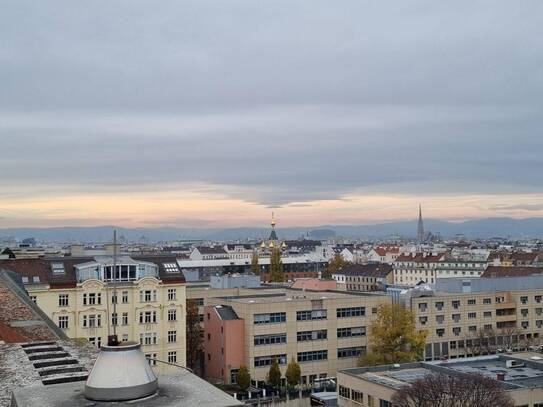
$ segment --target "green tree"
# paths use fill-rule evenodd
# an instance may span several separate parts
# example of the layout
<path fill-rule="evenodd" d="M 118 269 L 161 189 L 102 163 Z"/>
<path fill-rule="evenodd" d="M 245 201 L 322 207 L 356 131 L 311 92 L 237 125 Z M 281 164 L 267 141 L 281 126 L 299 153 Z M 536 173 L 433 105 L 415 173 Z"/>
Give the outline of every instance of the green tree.
<path fill-rule="evenodd" d="M 271 253 L 270 263 L 269 278 L 271 282 L 284 282 L 283 266 L 281 258 L 281 253 L 280 249 L 274 248 Z"/>
<path fill-rule="evenodd" d="M 279 387 L 281 383 L 281 373 L 278 362 L 276 358 L 273 358 L 267 377 L 267 380 L 268 384 L 275 388 Z"/>
<path fill-rule="evenodd" d="M 248 370 L 245 366 L 241 366 L 238 371 L 237 378 L 237 384 L 241 391 L 245 391 L 249 388 L 250 384 L 251 378 L 250 374 Z"/>
<path fill-rule="evenodd" d="M 426 332 L 417 332 L 416 328 L 414 314 L 409 310 L 399 305 L 386 304 L 379 306 L 377 318 L 370 327 L 369 352 L 359 360 L 359 366 L 368 366 L 384 364 L 403 363 L 417 361 L 422 359 L 426 340 Z"/>
<path fill-rule="evenodd" d="M 300 382 L 301 378 L 301 369 L 299 365 L 294 358 L 292 358 L 287 367 L 286 373 L 285 375 L 287 382 L 289 386 L 293 387 L 297 386 Z"/>
<path fill-rule="evenodd" d="M 187 299 L 186 304 L 186 361 L 189 368 L 195 371 L 199 370 L 203 349 L 203 330 L 199 319 L 198 306 L 195 299 Z"/>
<path fill-rule="evenodd" d="M 332 274 L 333 274 L 343 268 L 351 264 L 351 263 L 345 260 L 344 259 L 339 253 L 336 253 L 333 258 L 329 261 L 328 265 L 325 269 L 322 274 L 322 278 L 325 279 L 332 279 Z"/>
<path fill-rule="evenodd" d="M 259 259 L 257 251 L 255 251 L 257 250 L 253 251 L 251 262 L 251 269 L 252 273 L 256 275 L 260 275 Z"/>

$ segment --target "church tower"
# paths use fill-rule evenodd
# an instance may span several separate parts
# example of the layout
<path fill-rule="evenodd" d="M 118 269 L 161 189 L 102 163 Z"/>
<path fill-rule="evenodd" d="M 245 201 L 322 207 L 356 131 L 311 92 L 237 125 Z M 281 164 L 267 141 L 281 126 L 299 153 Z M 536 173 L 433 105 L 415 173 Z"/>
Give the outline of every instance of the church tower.
<path fill-rule="evenodd" d="M 424 242 L 424 227 L 423 222 L 421 205 L 419 203 L 419 216 L 418 223 L 417 238 L 417 242 L 419 246 Z"/>

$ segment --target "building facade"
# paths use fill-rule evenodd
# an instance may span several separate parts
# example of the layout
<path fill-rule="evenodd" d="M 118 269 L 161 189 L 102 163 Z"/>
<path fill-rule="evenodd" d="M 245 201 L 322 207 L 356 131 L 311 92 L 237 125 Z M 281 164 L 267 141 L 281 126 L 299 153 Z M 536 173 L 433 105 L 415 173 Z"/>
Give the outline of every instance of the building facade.
<path fill-rule="evenodd" d="M 149 358 L 185 366 L 185 282 L 174 257 L 163 257 L 133 258 L 121 255 L 117 260 L 115 273 L 113 258 L 106 256 L 91 258 L 61 258 L 0 261 L 0 268 L 11 270 L 20 275 L 31 298 L 70 338 L 86 339 L 97 347 L 107 343 L 107 336 L 116 332 L 120 341 L 135 341 L 142 343 L 142 350 Z M 168 364 L 150 361 L 159 370 L 168 370 Z"/>
<path fill-rule="evenodd" d="M 358 358 L 368 350 L 367 332 L 377 313 L 378 306 L 389 301 L 387 296 L 380 294 L 365 294 L 355 295 L 331 291 L 315 292 L 299 290 L 284 289 L 280 290 L 253 290 L 252 294 L 208 299 L 208 305 L 204 309 L 204 330 L 206 374 L 209 380 L 222 383 L 232 383 L 241 364 L 247 367 L 255 385 L 263 385 L 273 359 L 277 359 L 284 378 L 288 362 L 294 358 L 301 366 L 302 384 L 312 384 L 317 378 L 334 377 L 339 369 L 356 366 Z M 244 343 L 241 359 L 236 359 L 240 354 L 239 348 L 228 347 L 233 343 Z M 229 325 L 235 324 L 235 329 L 228 329 Z"/>

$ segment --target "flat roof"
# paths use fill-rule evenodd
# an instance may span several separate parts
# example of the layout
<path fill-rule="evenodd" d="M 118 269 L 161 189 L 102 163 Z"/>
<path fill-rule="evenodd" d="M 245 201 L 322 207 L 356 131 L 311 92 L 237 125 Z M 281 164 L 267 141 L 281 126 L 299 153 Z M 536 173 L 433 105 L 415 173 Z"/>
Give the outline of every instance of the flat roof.
<path fill-rule="evenodd" d="M 288 301 L 302 301 L 313 300 L 336 299 L 356 299 L 362 296 L 371 297 L 379 296 L 386 297 L 384 293 L 361 295 L 354 293 L 338 291 L 305 291 L 297 289 L 284 289 L 280 290 L 274 289 L 260 289 L 256 294 L 247 294 L 236 296 L 226 296 L 221 298 L 227 299 L 230 301 L 242 303 L 276 303 Z"/>
<path fill-rule="evenodd" d="M 445 361 L 421 362 L 402 364 L 398 367 L 393 365 L 387 365 L 364 368 L 344 369 L 342 373 L 385 386 L 390 388 L 397 389 L 421 379 L 430 374 L 460 375 L 469 374 L 480 374 L 497 380 L 498 374 L 504 374 L 504 380 L 499 382 L 508 390 L 523 388 L 543 387 L 543 354 L 532 352 L 523 352 L 517 354 L 507 355 L 503 354 L 456 359 Z M 508 359 L 514 361 L 514 366 L 507 366 Z"/>

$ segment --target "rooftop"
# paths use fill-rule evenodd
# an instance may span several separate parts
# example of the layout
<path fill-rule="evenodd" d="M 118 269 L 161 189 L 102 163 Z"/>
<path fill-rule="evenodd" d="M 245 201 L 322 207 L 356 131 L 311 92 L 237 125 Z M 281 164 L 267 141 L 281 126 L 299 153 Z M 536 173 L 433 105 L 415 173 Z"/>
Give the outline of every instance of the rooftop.
<path fill-rule="evenodd" d="M 543 359 L 542 354 L 525 352 L 511 355 L 493 355 L 443 361 L 407 363 L 396 367 L 392 365 L 348 369 L 340 371 L 342 373 L 379 384 L 394 389 L 398 389 L 430 374 L 460 375 L 469 374 L 480 374 L 498 380 L 498 375 L 503 375 L 503 380 L 499 380 L 507 390 L 526 388 L 543 387 Z"/>
<path fill-rule="evenodd" d="M 298 289 L 260 289 L 254 294 L 225 297 L 228 301 L 242 303 L 256 303 L 260 304 L 265 303 L 281 303 L 287 301 L 304 301 L 313 300 L 336 299 L 355 299 L 362 296 L 366 297 L 375 296 L 386 296 L 386 294 L 381 292 L 360 292 L 330 291 L 306 291 Z"/>

